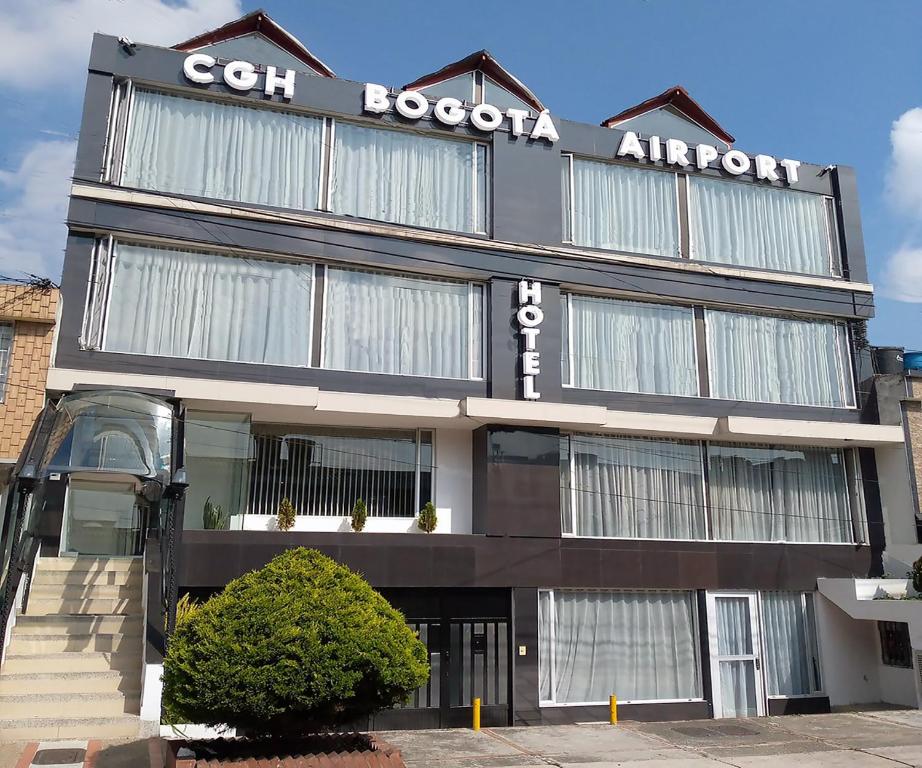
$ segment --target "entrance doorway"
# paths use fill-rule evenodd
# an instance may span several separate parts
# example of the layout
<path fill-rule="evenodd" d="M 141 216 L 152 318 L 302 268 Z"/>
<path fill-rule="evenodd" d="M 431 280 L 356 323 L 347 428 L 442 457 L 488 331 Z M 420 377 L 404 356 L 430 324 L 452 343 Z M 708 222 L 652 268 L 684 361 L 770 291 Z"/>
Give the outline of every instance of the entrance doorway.
<path fill-rule="evenodd" d="M 60 554 L 66 556 L 88 555 L 107 556 L 133 556 L 139 553 L 141 544 L 139 540 L 142 535 L 141 514 L 137 501 L 135 481 L 126 480 L 123 476 L 117 479 L 85 479 L 71 477 L 68 484 L 62 530 Z"/>
<path fill-rule="evenodd" d="M 710 661 L 714 714 L 716 718 L 752 717 L 765 715 L 765 701 L 763 679 L 762 645 L 759 634 L 758 597 L 754 592 L 729 592 L 725 593 L 707 593 L 707 606 Z"/>
<path fill-rule="evenodd" d="M 430 665 L 430 680 L 412 695 L 407 703 L 400 707 L 374 716 L 373 728 L 442 728 L 471 726 L 473 698 L 481 699 L 481 722 L 485 727 L 510 725 L 511 645 L 508 593 L 498 590 L 432 593 L 428 590 L 389 592 L 384 590 L 386 597 L 407 616 L 407 622 L 427 648 Z"/>

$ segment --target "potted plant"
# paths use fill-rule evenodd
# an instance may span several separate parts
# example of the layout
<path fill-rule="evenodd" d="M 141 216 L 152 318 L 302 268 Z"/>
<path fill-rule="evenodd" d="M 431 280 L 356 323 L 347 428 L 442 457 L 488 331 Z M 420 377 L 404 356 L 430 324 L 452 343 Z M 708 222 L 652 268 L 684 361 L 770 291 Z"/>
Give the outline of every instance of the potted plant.
<path fill-rule="evenodd" d="M 209 497 L 204 501 L 202 518 L 203 520 L 203 528 L 206 530 L 224 530 L 227 526 L 228 518 L 221 505 L 213 503 Z"/>
<path fill-rule="evenodd" d="M 296 511 L 291 501 L 285 496 L 280 503 L 277 515 L 277 526 L 279 530 L 285 532 L 294 527 L 296 519 Z"/>
<path fill-rule="evenodd" d="M 235 579 L 177 624 L 164 660 L 163 703 L 168 723 L 196 723 L 237 728 L 238 734 L 271 739 L 270 746 L 332 729 L 359 722 L 378 711 L 403 703 L 430 676 L 427 649 L 397 611 L 358 574 L 316 551 L 298 547 L 280 554 L 264 567 Z"/>
<path fill-rule="evenodd" d="M 432 533 L 435 529 L 437 525 L 437 518 L 436 509 L 433 503 L 430 501 L 425 504 L 418 517 L 418 528 L 427 533 Z"/>
<path fill-rule="evenodd" d="M 354 532 L 361 532 L 365 526 L 367 518 L 367 508 L 365 502 L 360 498 L 356 500 L 356 501 L 352 510 L 351 517 L 351 526 Z"/>

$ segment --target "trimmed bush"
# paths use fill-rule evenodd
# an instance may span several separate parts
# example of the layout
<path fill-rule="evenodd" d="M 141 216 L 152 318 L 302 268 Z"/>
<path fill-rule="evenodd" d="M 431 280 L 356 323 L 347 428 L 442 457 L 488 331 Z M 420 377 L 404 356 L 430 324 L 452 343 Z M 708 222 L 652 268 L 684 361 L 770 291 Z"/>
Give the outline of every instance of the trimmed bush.
<path fill-rule="evenodd" d="M 918 594 L 922 594 L 922 556 L 913 563 L 912 568 L 909 574 L 912 582 L 913 588 Z"/>
<path fill-rule="evenodd" d="M 281 554 L 264 567 L 232 581 L 175 628 L 164 662 L 163 699 L 168 722 L 232 726 L 249 735 L 294 736 L 347 724 L 400 703 L 429 678 L 428 651 L 394 608 L 360 576 L 316 551 L 299 548 Z"/>

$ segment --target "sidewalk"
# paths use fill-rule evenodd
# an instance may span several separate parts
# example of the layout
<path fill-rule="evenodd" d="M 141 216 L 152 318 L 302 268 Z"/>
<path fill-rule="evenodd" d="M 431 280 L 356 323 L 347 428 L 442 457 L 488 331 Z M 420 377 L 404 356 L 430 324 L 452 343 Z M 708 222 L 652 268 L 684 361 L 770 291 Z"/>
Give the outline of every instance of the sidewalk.
<path fill-rule="evenodd" d="M 408 768 L 523 768 L 533 766 L 555 766 L 562 768 L 670 768 L 765 767 L 829 768 L 922 766 L 922 711 L 906 710 L 734 720 L 709 720 L 669 723 L 645 723 L 625 722 L 617 726 L 598 724 L 485 729 L 478 733 L 469 730 L 393 731 L 380 734 L 401 749 Z M 66 764 L 67 768 L 148 768 L 148 741 L 90 743 L 86 762 Z M 0 744 L 0 768 L 29 768 L 36 744 Z"/>
<path fill-rule="evenodd" d="M 764 718 L 744 720 L 709 720 L 673 723 L 643 723 L 625 722 L 617 726 L 598 724 L 486 729 L 478 734 L 468 730 L 386 732 L 384 738 L 402 749 L 408 768 L 518 768 L 528 766 L 559 766 L 569 768 L 700 768 L 720 766 L 810 768 L 922 766 L 922 712 L 913 710 Z"/>

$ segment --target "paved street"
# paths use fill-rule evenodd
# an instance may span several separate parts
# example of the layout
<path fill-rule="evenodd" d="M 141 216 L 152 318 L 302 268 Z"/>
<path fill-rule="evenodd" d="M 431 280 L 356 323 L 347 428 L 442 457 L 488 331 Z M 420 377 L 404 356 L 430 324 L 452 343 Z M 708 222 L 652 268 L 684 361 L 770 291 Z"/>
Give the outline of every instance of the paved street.
<path fill-rule="evenodd" d="M 672 723 L 623 723 L 615 727 L 597 724 L 519 728 L 486 729 L 477 734 L 468 730 L 397 732 L 383 734 L 386 739 L 402 748 L 408 768 L 517 768 L 527 766 L 593 767 L 636 766 L 640 768 L 695 768 L 709 766 L 790 766 L 796 763 L 798 768 L 864 766 L 873 767 L 922 766 L 922 711 L 892 711 L 741 720 L 703 721 Z"/>

